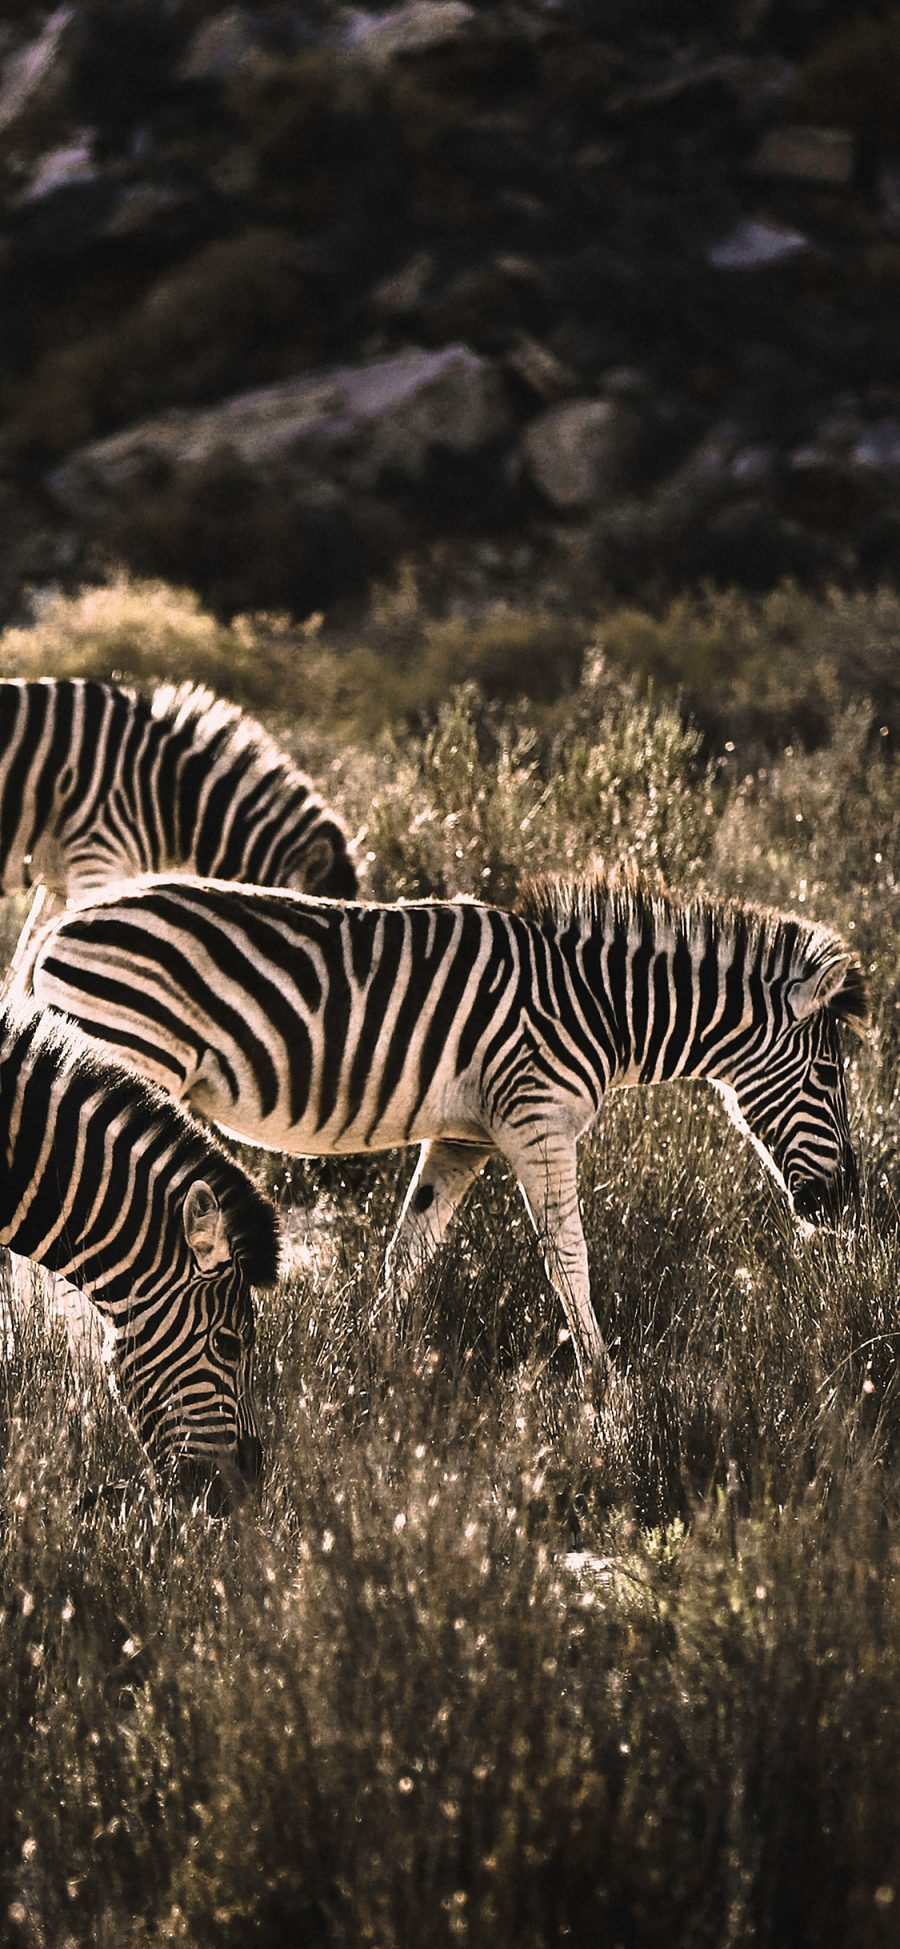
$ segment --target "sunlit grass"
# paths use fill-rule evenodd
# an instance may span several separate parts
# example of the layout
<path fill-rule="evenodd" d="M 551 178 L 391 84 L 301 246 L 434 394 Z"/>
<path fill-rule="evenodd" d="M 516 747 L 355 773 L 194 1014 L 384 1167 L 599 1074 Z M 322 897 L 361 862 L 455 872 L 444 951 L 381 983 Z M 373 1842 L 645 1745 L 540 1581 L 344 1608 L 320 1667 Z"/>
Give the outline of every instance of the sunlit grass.
<path fill-rule="evenodd" d="M 259 1308 L 259 1376 L 269 1460 L 263 1496 L 227 1524 L 161 1502 L 144 1479 L 99 1371 L 76 1370 L 61 1335 L 30 1315 L 8 1367 L 3 1424 L 2 1616 L 5 1899 L 12 1941 L 425 1943 L 546 1943 L 884 1942 L 900 1865 L 892 1808 L 900 1714 L 896 1515 L 900 1413 L 895 1375 L 898 1236 L 870 1215 L 859 1236 L 824 1235 L 803 1246 L 715 1105 L 685 1088 L 619 1099 L 581 1173 L 595 1296 L 630 1383 L 626 1400 L 599 1414 L 582 1398 L 517 1194 L 499 1169 L 488 1173 L 428 1289 L 399 1325 L 377 1308 L 380 1263 L 399 1189 L 390 1161 L 370 1166 L 355 1209 L 337 1179 L 293 1223 L 296 1270 Z"/>

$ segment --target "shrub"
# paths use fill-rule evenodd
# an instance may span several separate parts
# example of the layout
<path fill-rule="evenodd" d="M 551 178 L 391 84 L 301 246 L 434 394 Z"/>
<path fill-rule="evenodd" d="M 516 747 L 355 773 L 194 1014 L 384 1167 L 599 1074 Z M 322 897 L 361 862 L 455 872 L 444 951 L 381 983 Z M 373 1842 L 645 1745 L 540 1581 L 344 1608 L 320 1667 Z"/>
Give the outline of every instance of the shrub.
<path fill-rule="evenodd" d="M 780 758 L 737 782 L 716 834 L 711 875 L 724 890 L 827 919 L 851 939 L 869 969 L 878 1010 L 892 1034 L 900 1031 L 900 892 L 895 865 L 900 854 L 900 804 L 897 764 L 869 704 L 846 705 L 827 745 L 813 754 L 789 747 Z"/>
<path fill-rule="evenodd" d="M 867 695 L 895 738 L 900 730 L 900 685 L 896 649 L 900 626 L 900 597 L 892 590 L 850 595 L 835 591 L 822 598 L 786 584 L 758 600 L 735 591 L 676 597 L 661 615 L 623 606 L 602 617 L 597 638 L 613 664 L 638 680 L 676 689 L 707 735 L 719 746 L 727 741 L 771 749 L 793 740 L 813 747 L 826 741 L 848 698 Z"/>
<path fill-rule="evenodd" d="M 249 585 L 259 602 L 300 615 L 358 592 L 379 560 L 351 504 L 327 484 L 311 479 L 299 485 L 293 470 L 275 465 L 260 472 L 235 449 L 222 444 L 203 459 L 175 469 L 161 468 L 160 476 L 125 503 L 111 508 L 100 526 L 103 545 L 132 564 L 138 573 L 190 581 L 213 611 L 229 618 L 239 611 Z"/>
<path fill-rule="evenodd" d="M 475 687 L 461 688 L 439 709 L 435 726 L 421 742 L 395 740 L 387 749 L 386 780 L 376 791 L 368 825 L 375 887 L 401 894 L 474 894 L 509 901 L 528 871 L 585 869 L 595 855 L 607 861 L 637 860 L 682 884 L 696 877 L 709 848 L 715 821 L 715 776 L 700 756 L 700 738 L 672 710 L 643 703 L 628 686 L 611 687 L 599 662 L 591 664 L 557 731 L 542 738 L 529 725 L 524 707 L 503 713 L 486 706 Z"/>
<path fill-rule="evenodd" d="M 156 582 L 133 580 L 121 575 L 104 586 L 86 588 L 76 597 L 52 594 L 37 601 L 33 625 L 6 630 L 0 642 L 3 671 L 8 677 L 84 676 L 146 682 L 165 677 L 179 681 L 188 671 L 195 680 L 219 684 L 229 672 L 235 685 L 252 678 L 252 656 L 241 636 L 204 613 L 196 595 Z"/>
<path fill-rule="evenodd" d="M 129 312 L 72 344 L 56 345 L 39 359 L 32 377 L 17 387 L 12 414 L 12 438 L 19 444 L 56 454 L 163 406 L 194 404 L 246 389 L 283 371 L 316 362 L 318 340 L 308 301 L 302 249 L 291 231 L 262 225 L 206 244 L 185 262 L 162 273 Z"/>

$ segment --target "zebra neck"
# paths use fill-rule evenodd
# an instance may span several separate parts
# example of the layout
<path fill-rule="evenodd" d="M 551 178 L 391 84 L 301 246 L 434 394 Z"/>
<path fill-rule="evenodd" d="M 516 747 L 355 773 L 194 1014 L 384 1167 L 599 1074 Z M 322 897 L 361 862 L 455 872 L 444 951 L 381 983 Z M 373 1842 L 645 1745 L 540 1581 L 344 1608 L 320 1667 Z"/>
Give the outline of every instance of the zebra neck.
<path fill-rule="evenodd" d="M 617 917 L 599 936 L 581 946 L 585 971 L 599 950 L 599 994 L 617 1052 L 609 1079 L 614 1086 L 657 1083 L 680 1077 L 729 1077 L 737 1042 L 743 1040 L 750 1022 L 743 966 L 726 969 L 720 965 L 720 943 L 714 930 L 695 933 L 662 925 L 654 932 L 644 923 L 639 932 L 623 917 Z"/>
<path fill-rule="evenodd" d="M 122 1194 L 144 1167 L 139 1155 L 145 1119 L 134 1118 L 135 1079 L 124 1075 L 99 1074 L 78 1060 L 78 1052 L 48 1020 L 36 1015 L 18 1022 L 0 1017 L 0 1127 L 4 1134 L 0 1165 L 0 1243 L 74 1282 L 111 1319 L 132 1306 L 138 1276 L 146 1271 L 134 1250 L 124 1264 L 120 1236 Z"/>

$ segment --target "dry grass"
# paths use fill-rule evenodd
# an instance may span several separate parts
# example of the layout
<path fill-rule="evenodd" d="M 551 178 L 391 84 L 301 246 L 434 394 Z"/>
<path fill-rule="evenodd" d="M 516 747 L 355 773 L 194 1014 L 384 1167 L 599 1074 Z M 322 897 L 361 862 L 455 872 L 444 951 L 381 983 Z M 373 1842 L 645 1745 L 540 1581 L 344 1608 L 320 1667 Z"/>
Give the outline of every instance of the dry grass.
<path fill-rule="evenodd" d="M 36 1949 L 79 1944 L 408 1949 L 469 1942 L 481 1949 L 725 1949 L 890 1949 L 900 1913 L 898 1518 L 900 1466 L 897 1004 L 900 951 L 897 772 L 865 709 L 835 714 L 813 759 L 798 746 L 759 764 L 756 744 L 710 760 L 672 708 L 647 705 L 607 663 L 546 715 L 458 693 L 424 729 L 346 746 L 309 718 L 293 730 L 314 744 L 346 816 L 368 821 L 372 880 L 386 891 L 508 889 L 520 871 L 611 851 L 647 856 L 673 877 L 787 901 L 850 930 L 874 972 L 876 1033 L 851 1054 L 854 1119 L 864 1162 L 861 1228 L 799 1241 L 783 1208 L 713 1101 L 688 1085 L 616 1098 L 583 1160 L 582 1187 L 595 1299 L 629 1382 L 627 1397 L 599 1414 L 581 1400 L 523 1210 L 500 1170 L 488 1171 L 420 1302 L 396 1322 L 377 1307 L 380 1264 L 409 1164 L 400 1158 L 290 1168 L 256 1157 L 291 1205 L 294 1270 L 260 1308 L 260 1385 L 270 1461 L 262 1500 L 228 1525 L 156 1501 L 97 1372 L 76 1370 L 60 1336 L 29 1317 L 9 1347 L 0 1399 L 0 1653 L 6 1678 L 0 1706 L 2 1908 L 6 1940 Z M 133 591 L 132 624 L 149 658 L 163 654 L 174 597 Z M 60 608 L 42 620 L 44 668 L 76 651 Z M 186 608 L 184 628 L 226 666 L 233 643 Z M 39 651 L 17 638 L 23 668 Z"/>

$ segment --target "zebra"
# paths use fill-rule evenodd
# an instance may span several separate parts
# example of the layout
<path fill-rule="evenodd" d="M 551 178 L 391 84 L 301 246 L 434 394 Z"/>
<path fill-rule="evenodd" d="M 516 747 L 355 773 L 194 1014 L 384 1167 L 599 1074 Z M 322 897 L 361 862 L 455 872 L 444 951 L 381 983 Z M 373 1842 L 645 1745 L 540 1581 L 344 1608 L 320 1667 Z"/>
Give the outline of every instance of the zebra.
<path fill-rule="evenodd" d="M 259 725 L 203 686 L 163 684 L 149 698 L 120 685 L 83 679 L 45 679 L 0 681 L 0 894 L 40 889 L 12 963 L 15 970 L 39 916 L 46 918 L 62 900 L 147 871 L 187 871 L 311 891 L 327 897 L 352 898 L 358 887 L 343 825 L 303 775 Z"/>
<path fill-rule="evenodd" d="M 680 897 L 602 871 L 532 881 L 515 911 L 464 901 L 337 905 L 296 894 L 196 878 L 149 877 L 67 911 L 38 941 L 26 977 L 37 1000 L 65 1012 L 205 1117 L 244 1140 L 301 1155 L 360 1152 L 419 1143 L 421 1150 L 387 1256 L 388 1283 L 404 1294 L 427 1264 L 488 1155 L 498 1151 L 511 1167 L 544 1247 L 546 1271 L 563 1305 L 579 1368 L 609 1370 L 609 1353 L 593 1311 L 576 1179 L 576 1143 L 595 1122 L 608 1088 L 694 1076 L 714 1083 L 804 1222 L 839 1213 L 856 1188 L 839 1034 L 841 1021 L 863 1030 L 867 1011 L 864 970 L 836 933 L 802 919 L 746 904 Z"/>
<path fill-rule="evenodd" d="M 270 1286 L 277 1276 L 278 1230 L 273 1205 L 197 1122 L 123 1063 L 111 1061 L 69 1023 L 16 1002 L 0 1012 L 0 1126 L 3 1156 L 0 1177 L 0 1244 L 64 1276 L 88 1296 L 112 1330 L 111 1379 L 154 1471 L 172 1474 L 190 1494 L 205 1493 L 214 1507 L 227 1498 L 229 1476 L 258 1479 L 263 1458 L 252 1386 L 254 1326 L 251 1286 Z"/>

